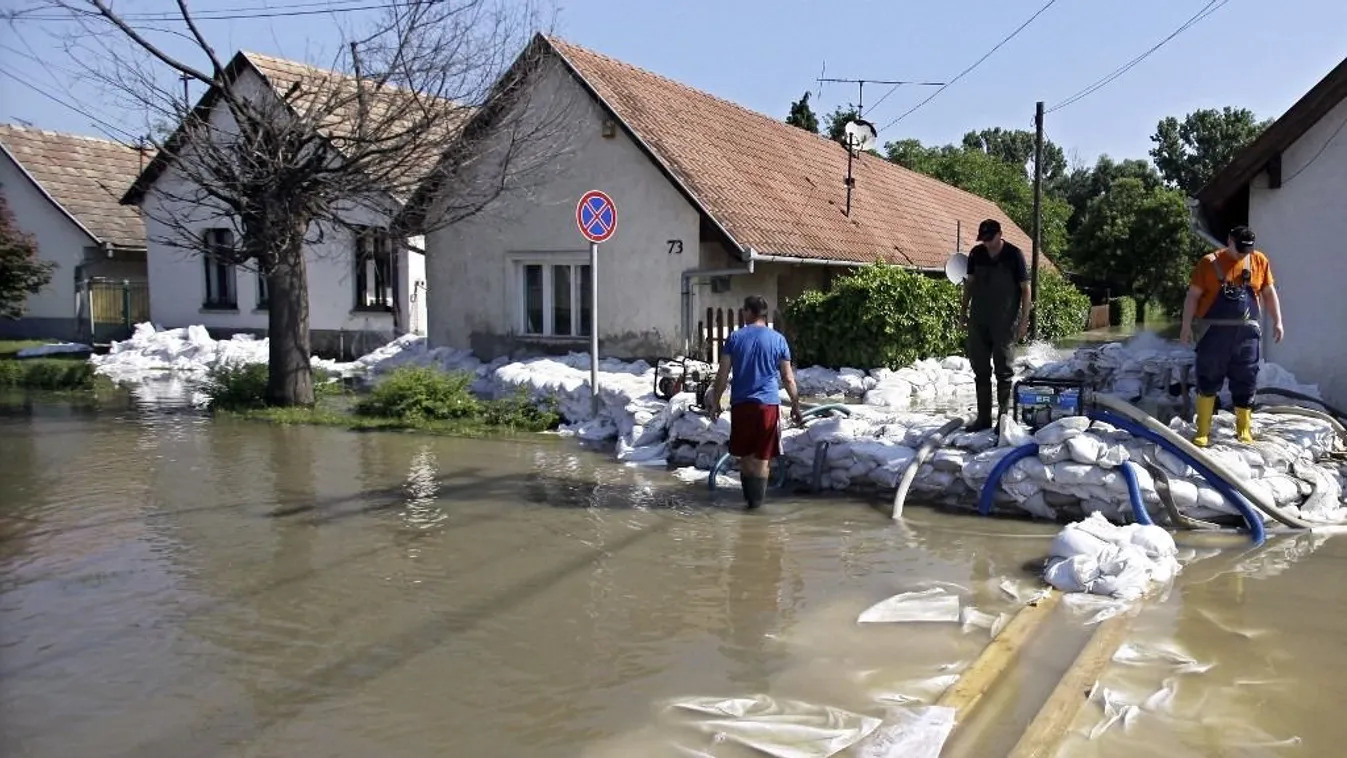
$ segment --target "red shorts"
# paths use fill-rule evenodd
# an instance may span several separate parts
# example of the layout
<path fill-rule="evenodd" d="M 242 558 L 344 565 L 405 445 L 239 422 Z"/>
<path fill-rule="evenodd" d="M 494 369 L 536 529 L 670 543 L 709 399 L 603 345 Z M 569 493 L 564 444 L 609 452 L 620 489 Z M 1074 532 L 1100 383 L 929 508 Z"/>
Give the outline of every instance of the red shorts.
<path fill-rule="evenodd" d="M 779 422 L 780 416 L 780 406 L 776 404 L 762 404 L 754 402 L 744 402 L 732 406 L 730 410 L 731 432 L 728 447 L 729 454 L 736 457 L 750 456 L 763 460 L 771 460 L 781 455 Z"/>

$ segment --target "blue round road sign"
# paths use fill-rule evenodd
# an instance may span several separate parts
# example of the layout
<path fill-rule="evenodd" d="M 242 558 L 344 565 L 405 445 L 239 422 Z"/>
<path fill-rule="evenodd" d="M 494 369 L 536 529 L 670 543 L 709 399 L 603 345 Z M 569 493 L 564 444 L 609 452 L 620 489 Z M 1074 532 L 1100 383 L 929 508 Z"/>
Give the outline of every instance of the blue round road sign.
<path fill-rule="evenodd" d="M 617 226 L 617 211 L 614 202 L 604 192 L 594 190 L 586 193 L 578 203 L 576 213 L 577 224 L 583 236 L 592 243 L 603 243 L 615 233 Z"/>

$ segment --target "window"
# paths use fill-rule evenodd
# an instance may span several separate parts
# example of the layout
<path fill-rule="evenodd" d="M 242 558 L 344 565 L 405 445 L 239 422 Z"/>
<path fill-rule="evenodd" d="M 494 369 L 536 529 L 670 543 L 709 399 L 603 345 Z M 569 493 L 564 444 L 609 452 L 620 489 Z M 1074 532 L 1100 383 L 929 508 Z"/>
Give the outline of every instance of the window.
<path fill-rule="evenodd" d="M 261 310 L 265 310 L 269 308 L 269 292 L 266 274 L 258 270 L 256 277 L 256 309 Z"/>
<path fill-rule="evenodd" d="M 204 245 L 206 253 L 203 257 L 205 273 L 205 296 L 202 308 L 215 309 L 236 309 L 236 272 L 232 259 L 234 248 L 233 230 L 225 228 L 212 228 L 204 230 Z"/>
<path fill-rule="evenodd" d="M 392 310 L 395 304 L 394 259 L 387 230 L 373 227 L 362 227 L 356 234 L 355 274 L 355 309 L 360 310 Z"/>
<path fill-rule="evenodd" d="M 554 263 L 525 263 L 520 266 L 520 285 L 522 300 L 522 332 L 527 335 L 565 337 L 588 337 L 591 329 L 590 294 L 590 268 L 588 264 Z"/>

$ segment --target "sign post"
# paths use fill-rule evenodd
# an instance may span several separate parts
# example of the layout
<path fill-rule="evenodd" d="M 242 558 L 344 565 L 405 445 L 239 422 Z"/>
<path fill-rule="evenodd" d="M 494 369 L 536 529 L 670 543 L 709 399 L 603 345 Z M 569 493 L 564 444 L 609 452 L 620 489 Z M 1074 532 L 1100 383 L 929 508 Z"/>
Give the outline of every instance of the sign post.
<path fill-rule="evenodd" d="M 599 329 L 598 308 L 598 246 L 612 237 L 617 227 L 617 209 L 611 198 L 600 190 L 591 190 L 582 196 L 576 208 L 576 221 L 581 234 L 590 242 L 590 309 L 591 313 L 590 328 L 591 390 L 593 413 L 597 416 L 599 410 L 598 377 L 598 333 Z"/>

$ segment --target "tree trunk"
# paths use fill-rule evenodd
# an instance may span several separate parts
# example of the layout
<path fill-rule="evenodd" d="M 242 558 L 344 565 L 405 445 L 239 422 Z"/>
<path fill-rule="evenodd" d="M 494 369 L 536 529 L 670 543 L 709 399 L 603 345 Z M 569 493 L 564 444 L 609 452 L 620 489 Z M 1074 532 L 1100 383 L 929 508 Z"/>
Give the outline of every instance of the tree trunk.
<path fill-rule="evenodd" d="M 309 406 L 315 402 L 310 357 L 309 304 L 306 267 L 301 237 L 278 252 L 276 265 L 267 277 L 269 302 L 269 372 L 266 401 L 272 406 Z"/>

